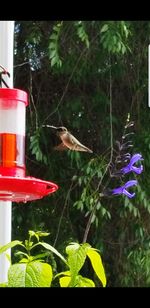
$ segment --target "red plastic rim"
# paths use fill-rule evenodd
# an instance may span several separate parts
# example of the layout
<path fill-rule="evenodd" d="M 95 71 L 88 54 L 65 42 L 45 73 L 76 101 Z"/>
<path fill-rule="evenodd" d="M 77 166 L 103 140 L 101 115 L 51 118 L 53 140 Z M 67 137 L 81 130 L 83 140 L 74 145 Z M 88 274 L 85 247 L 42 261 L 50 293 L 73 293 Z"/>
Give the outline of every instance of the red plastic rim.
<path fill-rule="evenodd" d="M 28 104 L 28 94 L 24 91 L 19 89 L 11 88 L 0 88 L 0 99 L 14 100 L 24 102 L 27 107 Z"/>
<path fill-rule="evenodd" d="M 40 199 L 54 192 L 58 189 L 58 186 L 52 182 L 46 181 L 32 177 L 26 177 L 22 178 L 18 177 L 2 176 L 0 176 L 0 200 L 4 201 L 21 202 L 33 201 L 34 200 Z"/>

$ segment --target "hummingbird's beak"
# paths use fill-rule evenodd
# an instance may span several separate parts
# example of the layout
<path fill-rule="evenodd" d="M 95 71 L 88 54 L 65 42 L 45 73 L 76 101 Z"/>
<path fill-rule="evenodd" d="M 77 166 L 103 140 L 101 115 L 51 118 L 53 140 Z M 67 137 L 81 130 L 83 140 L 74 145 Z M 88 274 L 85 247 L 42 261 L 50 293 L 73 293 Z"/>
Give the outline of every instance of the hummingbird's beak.
<path fill-rule="evenodd" d="M 57 127 L 48 125 L 42 125 L 42 127 L 46 127 L 56 129 L 57 131 Z"/>

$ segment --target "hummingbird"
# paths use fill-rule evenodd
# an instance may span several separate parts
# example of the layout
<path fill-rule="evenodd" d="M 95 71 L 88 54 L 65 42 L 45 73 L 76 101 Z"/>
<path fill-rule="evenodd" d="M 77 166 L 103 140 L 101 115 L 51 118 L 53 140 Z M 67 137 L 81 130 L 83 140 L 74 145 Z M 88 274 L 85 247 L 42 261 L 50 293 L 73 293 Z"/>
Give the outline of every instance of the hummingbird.
<path fill-rule="evenodd" d="M 61 151 L 69 149 L 75 151 L 82 151 L 86 152 L 93 153 L 93 151 L 79 142 L 67 129 L 68 128 L 61 126 L 63 127 L 58 127 L 47 125 L 43 125 L 43 127 L 47 127 L 55 129 L 56 131 L 57 136 L 61 139 L 62 142 L 58 145 L 53 148 L 56 150 L 57 150 Z"/>

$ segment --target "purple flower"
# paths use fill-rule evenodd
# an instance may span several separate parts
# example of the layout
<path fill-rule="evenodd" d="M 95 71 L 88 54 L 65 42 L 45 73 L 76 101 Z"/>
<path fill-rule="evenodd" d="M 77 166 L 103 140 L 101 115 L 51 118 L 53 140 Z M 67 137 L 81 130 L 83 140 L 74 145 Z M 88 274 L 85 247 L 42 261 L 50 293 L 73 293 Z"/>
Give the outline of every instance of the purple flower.
<path fill-rule="evenodd" d="M 142 165 L 138 167 L 134 166 L 135 163 L 140 160 L 144 160 L 143 159 L 141 154 L 134 154 L 131 158 L 129 164 L 121 169 L 120 171 L 124 174 L 128 173 L 132 171 L 136 173 L 137 174 L 141 174 L 143 170 L 143 165 Z"/>
<path fill-rule="evenodd" d="M 137 185 L 138 182 L 135 180 L 131 180 L 129 181 L 122 186 L 118 188 L 116 188 L 112 190 L 112 194 L 123 194 L 127 196 L 129 198 L 133 198 L 135 195 L 135 193 L 130 193 L 125 189 L 132 186 Z"/>

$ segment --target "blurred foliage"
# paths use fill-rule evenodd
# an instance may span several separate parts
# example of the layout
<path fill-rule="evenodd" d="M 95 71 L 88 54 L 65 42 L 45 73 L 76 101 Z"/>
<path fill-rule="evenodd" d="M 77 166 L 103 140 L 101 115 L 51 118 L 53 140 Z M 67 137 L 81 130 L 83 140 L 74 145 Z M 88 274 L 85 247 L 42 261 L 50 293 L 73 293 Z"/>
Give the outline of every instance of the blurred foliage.
<path fill-rule="evenodd" d="M 63 287 L 96 287 L 95 283 L 90 279 L 81 275 L 80 272 L 87 258 L 90 260 L 93 270 L 99 281 L 99 285 L 106 286 L 107 281 L 101 257 L 98 250 L 92 247 L 87 243 L 80 244 L 78 243 L 70 243 L 65 249 L 66 255 L 67 253 L 67 258 L 64 258 L 54 247 L 49 244 L 45 242 L 41 241 L 41 238 L 49 235 L 49 233 L 41 231 L 28 230 L 28 238 L 24 242 L 16 240 L 8 243 L 0 247 L 0 254 L 5 253 L 5 257 L 7 250 L 16 246 L 18 246 L 22 249 L 15 252 L 15 256 L 20 258 L 19 262 L 10 265 L 8 272 L 8 282 L 0 284 L 1 287 L 51 287 L 51 282 L 54 287 L 58 286 Z M 56 269 L 56 262 L 50 261 L 50 264 L 47 263 L 48 257 L 53 255 L 58 256 L 65 266 L 65 271 L 58 273 Z M 35 254 L 35 249 L 40 246 L 40 247 L 44 248 L 44 252 Z M 55 281 L 59 276 L 59 285 Z M 53 274 L 56 272 L 58 274 Z"/>
<path fill-rule="evenodd" d="M 149 275 L 149 256 L 150 252 L 149 241 L 150 229 L 149 225 L 150 205 L 149 201 L 150 169 L 150 130 L 149 126 L 150 114 L 147 103 L 148 75 L 147 63 L 150 28 L 150 21 L 17 21 L 15 27 L 15 43 L 14 84 L 16 88 L 21 88 L 29 93 L 29 104 L 27 108 L 26 147 L 26 162 L 27 174 L 57 183 L 59 187 L 58 191 L 51 195 L 35 202 L 13 204 L 13 239 L 22 240 L 29 229 L 50 231 L 50 241 L 60 252 L 64 253 L 64 248 L 69 242 L 74 241 L 82 242 L 89 217 L 94 206 L 95 210 L 87 241 L 101 251 L 106 271 L 108 286 L 150 286 Z M 128 112 L 135 123 L 134 153 L 141 153 L 144 158 L 144 171 L 139 180 L 139 184 L 134 200 L 130 201 L 125 197 L 104 198 L 100 199 L 99 194 L 102 188 L 101 181 L 110 158 L 110 140 L 111 136 L 110 117 L 110 100 L 112 96 L 112 113 L 113 143 L 121 137 Z M 65 126 L 85 145 L 93 150 L 94 154 L 65 151 L 61 152 L 53 151 L 53 137 L 49 129 L 41 127 L 45 124 L 60 126 Z M 93 278 L 88 265 L 85 276 Z M 109 181 L 108 173 L 104 179 Z"/>

